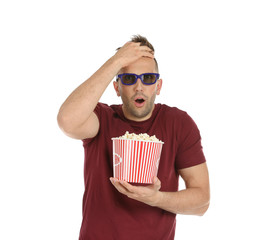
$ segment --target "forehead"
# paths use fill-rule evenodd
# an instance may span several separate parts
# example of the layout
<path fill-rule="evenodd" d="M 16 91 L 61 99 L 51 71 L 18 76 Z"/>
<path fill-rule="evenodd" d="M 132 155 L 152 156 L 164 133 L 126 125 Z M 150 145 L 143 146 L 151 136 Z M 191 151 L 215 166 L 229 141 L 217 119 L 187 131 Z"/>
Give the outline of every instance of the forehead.
<path fill-rule="evenodd" d="M 155 73 L 157 72 L 156 67 L 156 65 L 154 59 L 149 58 L 145 57 L 141 57 L 141 58 L 129 65 L 128 66 L 121 69 L 120 73 L 132 73 L 139 74 L 152 72 Z"/>

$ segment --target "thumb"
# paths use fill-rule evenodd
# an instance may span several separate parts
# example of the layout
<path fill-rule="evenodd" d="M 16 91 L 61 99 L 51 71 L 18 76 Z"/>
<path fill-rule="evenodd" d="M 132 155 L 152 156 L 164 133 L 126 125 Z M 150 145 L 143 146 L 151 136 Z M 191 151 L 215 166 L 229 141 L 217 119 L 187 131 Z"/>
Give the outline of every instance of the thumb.
<path fill-rule="evenodd" d="M 153 181 L 154 185 L 157 181 L 159 181 L 158 177 L 156 176 L 154 176 Z"/>
<path fill-rule="evenodd" d="M 157 186 L 158 188 L 159 190 L 161 186 L 161 181 L 159 180 L 157 176 L 156 175 L 153 179 L 153 184 Z"/>

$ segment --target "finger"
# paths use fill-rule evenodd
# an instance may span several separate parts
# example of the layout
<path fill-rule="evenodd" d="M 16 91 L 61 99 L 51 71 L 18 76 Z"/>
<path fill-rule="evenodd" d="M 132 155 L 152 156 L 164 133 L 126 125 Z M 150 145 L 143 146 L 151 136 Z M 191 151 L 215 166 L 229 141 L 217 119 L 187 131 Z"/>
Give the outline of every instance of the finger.
<path fill-rule="evenodd" d="M 122 193 L 124 194 L 128 197 L 134 199 L 136 199 L 137 201 L 138 195 L 138 191 L 137 187 L 133 186 L 127 182 L 125 181 L 120 181 L 120 183 L 123 187 L 125 191 L 125 192 Z"/>
<path fill-rule="evenodd" d="M 138 42 L 128 42 L 123 46 L 128 46 L 126 47 L 131 48 L 135 50 L 140 50 L 142 52 L 147 52 L 152 54 L 153 55 L 154 55 L 154 51 L 150 48 L 148 46 L 144 45 L 141 46 L 140 44 L 142 43 Z"/>
<path fill-rule="evenodd" d="M 127 195 L 129 192 L 119 181 L 118 179 L 112 179 L 111 181 L 115 188 L 121 193 Z"/>
<path fill-rule="evenodd" d="M 123 186 L 125 188 L 131 193 L 132 193 L 136 192 L 136 188 L 127 182 L 125 181 L 120 181 L 120 182 Z"/>
<path fill-rule="evenodd" d="M 153 180 L 154 187 L 159 190 L 161 187 L 161 182 L 158 178 L 158 177 L 155 176 Z"/>
<path fill-rule="evenodd" d="M 149 58 L 154 59 L 154 55 L 148 52 L 144 52 L 142 55 L 142 57 L 148 57 Z"/>
<path fill-rule="evenodd" d="M 154 51 L 147 46 L 139 46 L 139 49 L 142 51 L 144 51 L 154 54 Z"/>
<path fill-rule="evenodd" d="M 153 179 L 153 183 L 156 184 L 159 180 L 157 176 L 154 176 Z"/>
<path fill-rule="evenodd" d="M 125 187 L 128 186 L 128 188 L 133 189 L 130 187 L 134 187 L 133 186 L 124 181 L 120 180 L 119 180 L 116 178 L 110 178 L 110 180 L 116 189 L 121 193 L 126 195 L 130 197 L 133 192 L 131 192 Z"/>
<path fill-rule="evenodd" d="M 139 53 L 140 53 L 142 57 L 145 57 L 154 58 L 154 53 L 151 49 L 147 49 L 145 50 L 141 49 Z"/>

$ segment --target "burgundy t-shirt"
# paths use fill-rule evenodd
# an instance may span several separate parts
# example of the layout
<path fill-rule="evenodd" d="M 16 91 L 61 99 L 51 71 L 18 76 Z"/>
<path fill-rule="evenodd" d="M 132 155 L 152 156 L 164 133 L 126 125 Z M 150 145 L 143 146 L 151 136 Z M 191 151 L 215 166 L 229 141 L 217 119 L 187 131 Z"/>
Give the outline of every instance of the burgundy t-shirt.
<path fill-rule="evenodd" d="M 98 102 L 95 112 L 100 122 L 100 127 L 97 136 L 91 139 L 84 139 L 83 144 L 85 152 L 84 174 L 85 186 L 85 192 L 83 198 L 83 218 L 79 240 L 174 240 L 176 221 L 176 215 L 156 207 L 152 207 L 138 201 L 131 199 L 117 191 L 111 183 L 109 179 L 113 174 L 113 166 L 112 137 L 118 137 L 124 135 L 126 131 L 137 134 L 142 133 L 146 133 L 151 136 L 156 134 L 156 137 L 164 142 L 162 150 L 158 172 L 158 177 L 161 182 L 161 191 L 173 192 L 178 190 L 178 170 L 200 164 L 205 162 L 205 158 L 202 150 L 200 133 L 195 123 L 187 113 L 175 107 L 170 107 L 166 105 L 156 104 L 151 117 L 147 120 L 140 122 L 133 121 L 126 119 L 123 113 L 121 105 L 113 105 L 109 106 Z"/>

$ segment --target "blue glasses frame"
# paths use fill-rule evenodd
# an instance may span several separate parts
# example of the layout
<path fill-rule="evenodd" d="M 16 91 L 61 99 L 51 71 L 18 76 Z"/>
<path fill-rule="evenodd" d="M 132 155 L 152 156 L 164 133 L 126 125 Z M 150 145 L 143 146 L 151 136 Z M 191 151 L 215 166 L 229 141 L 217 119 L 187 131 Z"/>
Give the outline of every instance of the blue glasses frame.
<path fill-rule="evenodd" d="M 135 74 L 131 73 L 123 73 L 125 74 L 121 74 L 117 75 L 116 81 L 117 80 L 120 78 L 123 85 L 132 85 L 136 83 L 138 78 L 140 78 L 141 82 L 145 85 L 151 85 L 156 83 L 156 82 L 159 78 L 160 74 L 156 73 L 144 73 L 140 75 Z M 146 75 L 154 75 L 155 77 L 155 81 L 152 83 L 148 83 L 144 82 L 144 76 Z M 135 79 L 133 83 L 129 84 L 124 82 L 123 80 L 123 76 L 135 76 Z"/>

